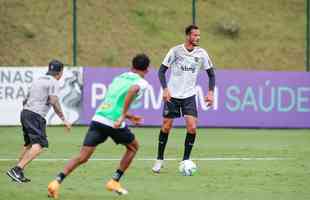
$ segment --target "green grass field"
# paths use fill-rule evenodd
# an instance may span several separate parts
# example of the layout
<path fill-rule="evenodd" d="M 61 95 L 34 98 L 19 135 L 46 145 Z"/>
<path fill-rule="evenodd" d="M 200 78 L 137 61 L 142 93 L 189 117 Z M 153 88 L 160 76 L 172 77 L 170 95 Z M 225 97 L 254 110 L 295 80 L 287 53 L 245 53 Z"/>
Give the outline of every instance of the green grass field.
<path fill-rule="evenodd" d="M 306 19 L 306 1 L 302 0 L 243 1 L 233 0 L 229 1 L 207 0 L 197 0 L 196 21 L 201 30 L 201 46 L 207 50 L 218 69 L 276 70 L 305 71 Z M 77 2 L 77 65 L 82 66 L 129 66 L 131 58 L 136 54 L 142 52 L 147 53 L 150 57 L 152 66 L 159 67 L 164 57 L 170 48 L 184 41 L 184 27 L 192 22 L 192 0 L 171 0 L 167 1 L 141 0 L 106 0 L 102 1 L 86 0 Z M 57 58 L 72 66 L 72 4 L 72 0 L 68 1 L 58 0 L 51 1 L 45 0 L 0 0 L 0 66 L 13 65 L 22 66 L 26 65 L 37 66 L 45 66 L 50 59 Z M 240 28 L 236 37 L 229 34 L 231 29 L 234 25 Z"/>
<path fill-rule="evenodd" d="M 103 185 L 111 176 L 118 164 L 118 160 L 93 160 L 77 169 L 62 185 L 60 198 L 68 200 L 88 199 L 93 200 L 113 199 L 144 200 L 175 199 L 182 200 L 194 199 L 199 200 L 221 200 L 225 199 L 234 200 L 272 200 L 276 199 L 287 200 L 291 199 L 298 200 L 310 199 L 310 130 L 276 130 L 232 129 L 199 129 L 197 141 L 192 153 L 192 157 L 198 165 L 198 173 L 191 177 L 181 176 L 178 171 L 178 164 L 183 152 L 183 146 L 185 134 L 182 128 L 174 129 L 169 139 L 165 158 L 169 158 L 161 174 L 156 175 L 151 172 L 152 161 L 155 155 L 157 143 L 158 128 L 134 128 L 133 130 L 140 142 L 140 149 L 136 158 L 131 167 L 122 180 L 123 186 L 129 190 L 129 196 L 118 196 L 105 190 Z M 0 127 L 0 200 L 7 200 L 38 200 L 47 199 L 47 185 L 63 167 L 67 161 L 58 159 L 70 158 L 78 153 L 82 141 L 87 127 L 75 127 L 70 134 L 64 134 L 62 127 L 52 127 L 48 128 L 50 148 L 41 154 L 38 160 L 32 162 L 25 172 L 33 181 L 28 184 L 17 184 L 9 180 L 5 173 L 17 161 L 11 160 L 17 157 L 22 144 L 22 138 L 19 127 Z M 116 146 L 109 140 L 104 144 L 99 146 L 93 158 L 117 159 L 122 155 L 123 146 Z M 43 160 L 48 158 L 56 160 Z"/>

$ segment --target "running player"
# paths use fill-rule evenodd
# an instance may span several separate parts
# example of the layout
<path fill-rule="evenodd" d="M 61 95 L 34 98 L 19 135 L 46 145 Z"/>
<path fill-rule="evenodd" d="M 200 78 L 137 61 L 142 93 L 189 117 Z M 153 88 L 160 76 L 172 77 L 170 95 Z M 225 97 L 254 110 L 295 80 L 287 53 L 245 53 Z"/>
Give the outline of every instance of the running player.
<path fill-rule="evenodd" d="M 42 152 L 43 148 L 48 148 L 48 142 L 46 134 L 46 122 L 45 118 L 51 107 L 53 107 L 54 111 L 63 122 L 67 130 L 70 130 L 71 124 L 66 120 L 59 102 L 57 94 L 59 94 L 59 89 L 58 80 L 63 76 L 63 70 L 64 66 L 61 62 L 56 60 L 52 60 L 49 64 L 48 68 L 48 72 L 43 76 L 39 77 L 31 86 L 26 98 L 23 102 L 23 109 L 21 112 L 21 121 L 24 139 L 24 145 L 18 162 L 16 166 L 7 171 L 7 175 L 16 182 L 21 183 L 30 182 L 30 180 L 24 176 L 24 170 L 26 166 Z"/>
<path fill-rule="evenodd" d="M 109 136 L 116 144 L 121 144 L 125 146 L 126 150 L 117 169 L 113 175 L 111 180 L 107 182 L 106 187 L 109 191 L 113 191 L 120 195 L 127 194 L 127 190 L 122 187 L 119 181 L 131 163 L 138 149 L 138 141 L 136 140 L 134 135 L 125 124 L 125 118 L 136 124 L 141 123 L 142 118 L 128 113 L 129 107 L 134 100 L 140 97 L 148 85 L 147 81 L 143 78 L 148 71 L 150 60 L 145 54 L 139 54 L 133 58 L 131 71 L 122 74 L 114 78 L 108 89 L 105 99 L 97 109 L 84 140 L 83 145 L 80 151 L 79 155 L 70 160 L 65 166 L 62 172 L 58 174 L 55 180 L 48 185 L 48 195 L 54 198 L 58 198 L 60 185 L 67 176 L 74 170 L 89 159 L 98 145 L 105 142 Z"/>

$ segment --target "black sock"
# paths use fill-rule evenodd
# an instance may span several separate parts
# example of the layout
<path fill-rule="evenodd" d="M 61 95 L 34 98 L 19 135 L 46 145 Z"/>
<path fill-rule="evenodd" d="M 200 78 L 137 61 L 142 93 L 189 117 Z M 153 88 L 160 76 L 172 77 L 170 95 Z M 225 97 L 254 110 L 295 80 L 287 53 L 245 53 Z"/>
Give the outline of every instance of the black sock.
<path fill-rule="evenodd" d="M 24 176 L 23 169 L 21 167 L 17 166 L 13 167 L 11 170 L 15 171 L 13 172 L 15 173 L 22 177 Z"/>
<path fill-rule="evenodd" d="M 67 176 L 62 172 L 60 173 L 56 176 L 56 180 L 61 184 L 65 178 Z"/>
<path fill-rule="evenodd" d="M 124 172 L 119 169 L 118 168 L 114 174 L 113 173 L 112 179 L 116 180 L 114 181 L 119 181 L 121 178 Z"/>
<path fill-rule="evenodd" d="M 188 133 L 187 133 L 184 145 L 185 146 L 184 149 L 185 147 L 184 151 L 183 160 L 188 160 L 190 157 L 191 151 L 195 141 L 196 134 Z"/>
<path fill-rule="evenodd" d="M 158 148 L 157 159 L 162 160 L 164 159 L 164 153 L 168 138 L 169 134 L 168 133 L 164 133 L 161 129 L 159 136 Z"/>
<path fill-rule="evenodd" d="M 17 166 L 13 167 L 14 170 L 19 173 L 23 171 L 23 169 L 21 167 Z"/>

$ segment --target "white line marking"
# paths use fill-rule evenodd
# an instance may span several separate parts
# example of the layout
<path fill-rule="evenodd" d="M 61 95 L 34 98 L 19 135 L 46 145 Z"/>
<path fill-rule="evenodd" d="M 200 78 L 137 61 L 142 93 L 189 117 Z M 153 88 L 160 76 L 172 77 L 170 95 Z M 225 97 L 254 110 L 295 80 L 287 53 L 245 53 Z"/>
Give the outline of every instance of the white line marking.
<path fill-rule="evenodd" d="M 192 158 L 192 160 L 201 161 L 264 161 L 283 160 L 288 160 L 293 158 L 272 157 L 211 157 L 209 158 Z M 67 161 L 71 159 L 72 158 L 40 158 L 38 159 L 33 160 L 35 161 Z M 118 161 L 121 159 L 119 158 L 91 158 L 93 159 L 89 159 L 89 161 Z M 156 159 L 152 158 L 137 158 L 134 160 L 143 161 L 153 161 Z M 18 159 L 8 158 L 0 158 L 0 161 L 15 161 Z M 164 160 L 173 161 L 179 161 L 182 159 L 176 158 L 167 158 Z"/>

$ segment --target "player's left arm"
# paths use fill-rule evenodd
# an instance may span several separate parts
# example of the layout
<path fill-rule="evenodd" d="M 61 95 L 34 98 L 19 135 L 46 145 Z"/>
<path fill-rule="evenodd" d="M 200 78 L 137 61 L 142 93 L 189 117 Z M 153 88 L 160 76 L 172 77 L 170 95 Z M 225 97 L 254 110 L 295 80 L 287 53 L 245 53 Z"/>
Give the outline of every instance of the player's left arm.
<path fill-rule="evenodd" d="M 122 123 L 126 118 L 133 122 L 134 124 L 138 124 L 141 122 L 142 118 L 139 116 L 133 115 L 129 113 L 128 112 L 131 104 L 136 96 L 137 96 L 140 89 L 141 88 L 137 85 L 133 85 L 129 90 L 125 99 L 125 101 L 122 113 L 121 115 L 115 123 L 114 126 L 114 128 L 118 128 L 120 127 Z"/>
<path fill-rule="evenodd" d="M 215 79 L 215 72 L 214 68 L 213 63 L 212 63 L 210 58 L 206 51 L 204 49 L 203 54 L 203 66 L 206 71 L 209 78 L 209 87 L 207 96 L 205 97 L 205 101 L 207 105 L 208 106 L 212 106 L 214 101 L 214 97 Z"/>
<path fill-rule="evenodd" d="M 58 83 L 54 82 L 52 82 L 50 86 L 49 84 L 48 91 L 48 103 L 51 104 L 55 112 L 58 116 L 63 122 L 65 127 L 68 132 L 70 131 L 71 127 L 72 126 L 70 122 L 66 120 L 63 112 L 62 109 L 61 105 L 59 101 L 58 95 L 57 95 L 60 91 L 59 92 L 59 87 Z"/>
<path fill-rule="evenodd" d="M 70 131 L 71 127 L 72 126 L 70 122 L 66 120 L 62 110 L 61 104 L 60 104 L 58 96 L 54 95 L 49 95 L 48 98 L 48 103 L 51 104 L 55 112 L 61 120 L 62 120 L 67 131 Z"/>
<path fill-rule="evenodd" d="M 208 93 L 205 99 L 206 102 L 208 106 L 209 106 L 213 105 L 214 97 L 215 80 L 215 72 L 213 67 L 210 68 L 206 70 L 206 71 L 208 75 L 209 79 L 209 86 Z"/>

